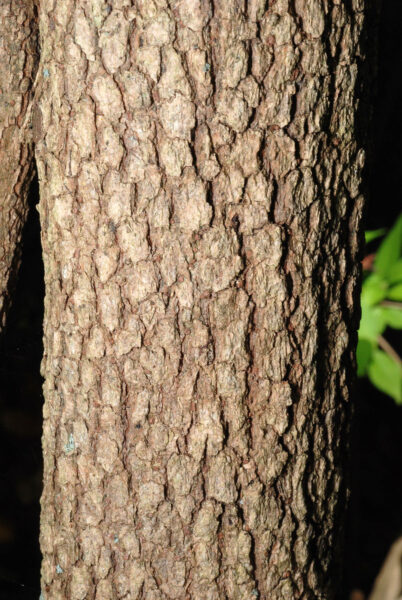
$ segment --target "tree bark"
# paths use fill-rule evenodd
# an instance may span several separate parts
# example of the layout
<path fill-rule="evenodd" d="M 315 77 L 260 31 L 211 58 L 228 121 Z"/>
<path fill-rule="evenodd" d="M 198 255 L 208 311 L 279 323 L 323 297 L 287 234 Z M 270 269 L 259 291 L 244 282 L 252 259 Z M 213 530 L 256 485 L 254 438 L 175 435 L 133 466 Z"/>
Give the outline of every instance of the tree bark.
<path fill-rule="evenodd" d="M 19 266 L 21 235 L 28 211 L 27 194 L 33 174 L 33 152 L 29 117 L 32 105 L 32 89 L 38 61 L 37 50 L 37 21 L 34 14 L 34 5 L 32 1 L 18 0 L 0 0 L 0 331 L 4 326 L 15 274 Z"/>
<path fill-rule="evenodd" d="M 358 322 L 360 220 L 363 202 L 359 189 L 364 154 L 357 141 L 355 117 L 358 106 L 359 40 L 363 23 L 364 0 L 328 2 L 324 0 L 137 0 L 115 0 L 113 6 L 86 0 L 42 0 L 40 10 L 42 91 L 36 114 L 36 151 L 41 193 L 40 208 L 46 284 L 44 344 L 44 488 L 41 503 L 42 593 L 46 600 L 120 599 L 232 600 L 334 599 L 340 572 L 339 553 L 347 492 L 344 478 Z"/>

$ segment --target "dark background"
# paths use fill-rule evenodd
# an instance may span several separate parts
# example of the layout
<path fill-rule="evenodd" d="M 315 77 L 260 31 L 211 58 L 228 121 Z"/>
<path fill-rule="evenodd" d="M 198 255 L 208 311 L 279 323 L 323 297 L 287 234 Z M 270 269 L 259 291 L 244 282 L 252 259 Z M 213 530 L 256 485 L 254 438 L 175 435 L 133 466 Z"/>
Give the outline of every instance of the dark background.
<path fill-rule="evenodd" d="M 44 292 L 39 220 L 35 205 L 38 200 L 38 188 L 36 180 L 31 187 L 29 219 L 24 231 L 22 261 L 15 295 L 6 330 L 0 341 L 0 600 L 38 599 L 40 563 L 39 544 L 39 500 L 41 489 L 41 458 L 42 382 L 39 372 L 42 350 L 42 328 Z M 358 588 L 368 593 L 390 545 L 402 532 L 402 407 L 397 407 L 393 400 L 379 392 L 364 379 L 358 382 L 355 394 L 355 414 L 353 426 L 351 500 L 347 524 L 345 587 L 342 595 L 345 600 L 352 589 Z M 386 0 L 383 4 L 380 28 L 378 83 L 370 134 L 372 143 L 366 177 L 369 192 L 365 220 L 366 230 L 392 226 L 401 209 L 402 135 L 402 1 Z M 386 331 L 385 336 L 396 348 L 401 345 L 394 332 Z"/>
<path fill-rule="evenodd" d="M 349 592 L 353 589 L 361 589 L 367 595 L 393 541 L 402 534 L 402 406 L 397 406 L 393 400 L 373 387 L 366 378 L 358 379 L 355 395 L 355 414 L 353 426 L 351 499 L 347 528 L 345 588 Z M 368 190 L 364 229 L 376 229 L 382 227 L 391 227 L 402 210 L 401 174 L 402 170 L 402 2 L 398 0 L 383 0 L 380 21 L 378 53 L 378 70 L 376 77 L 373 117 L 369 133 L 371 140 L 365 179 Z M 383 334 L 401 356 L 402 348 L 400 331 L 388 330 Z M 342 599 L 347 600 L 348 595 L 345 591 Z M 373 69 L 373 64 L 366 67 Z M 370 253 L 375 246 L 370 246 Z M 368 0 L 367 5 L 374 4 Z"/>

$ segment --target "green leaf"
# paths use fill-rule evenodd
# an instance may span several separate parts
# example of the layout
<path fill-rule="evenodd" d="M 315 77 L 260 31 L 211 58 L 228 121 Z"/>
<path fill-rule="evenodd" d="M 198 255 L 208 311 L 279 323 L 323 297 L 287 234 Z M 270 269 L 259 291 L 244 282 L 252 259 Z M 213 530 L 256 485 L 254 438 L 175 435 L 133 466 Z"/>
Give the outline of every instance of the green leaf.
<path fill-rule="evenodd" d="M 361 304 L 371 306 L 377 304 L 387 296 L 387 291 L 388 285 L 381 276 L 377 273 L 372 273 L 365 279 L 362 285 L 361 300 Z"/>
<path fill-rule="evenodd" d="M 356 351 L 357 365 L 357 375 L 360 377 L 366 375 L 368 365 L 371 359 L 373 348 L 373 343 L 363 338 L 359 338 Z"/>
<path fill-rule="evenodd" d="M 402 309 L 387 307 L 382 307 L 383 314 L 386 325 L 396 329 L 402 329 Z"/>
<path fill-rule="evenodd" d="M 396 283 L 402 281 L 402 259 L 399 259 L 390 269 L 389 273 L 388 278 L 389 283 Z"/>
<path fill-rule="evenodd" d="M 391 300 L 400 301 L 402 301 L 402 283 L 399 284 L 392 287 L 391 287 L 387 293 L 387 297 Z"/>
<path fill-rule="evenodd" d="M 362 313 L 359 331 L 359 339 L 362 338 L 376 343 L 378 336 L 382 334 L 386 327 L 386 323 L 382 307 L 376 306 L 362 305 Z"/>
<path fill-rule="evenodd" d="M 402 245 L 402 214 L 401 214 L 394 225 L 381 244 L 376 254 L 375 265 L 377 272 L 387 279 L 392 266 L 397 262 L 401 255 Z"/>
<path fill-rule="evenodd" d="M 366 231 L 365 234 L 365 240 L 366 244 L 367 244 L 376 239 L 379 237 L 383 236 L 386 232 L 386 228 L 381 228 L 381 229 Z"/>
<path fill-rule="evenodd" d="M 376 387 L 393 398 L 398 404 L 402 404 L 402 369 L 400 365 L 387 354 L 380 349 L 376 349 L 372 354 L 372 358 L 368 367 L 368 374 L 371 381 Z"/>

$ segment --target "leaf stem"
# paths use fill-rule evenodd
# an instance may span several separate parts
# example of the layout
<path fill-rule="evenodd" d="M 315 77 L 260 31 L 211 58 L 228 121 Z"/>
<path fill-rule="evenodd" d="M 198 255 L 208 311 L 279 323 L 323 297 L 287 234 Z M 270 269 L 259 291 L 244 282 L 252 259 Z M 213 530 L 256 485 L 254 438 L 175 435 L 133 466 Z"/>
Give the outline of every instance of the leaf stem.
<path fill-rule="evenodd" d="M 397 302 L 386 300 L 385 300 L 380 303 L 381 307 L 382 306 L 393 308 L 400 309 L 402 310 L 402 302 Z"/>
<path fill-rule="evenodd" d="M 400 365 L 402 364 L 402 360 L 399 356 L 397 352 L 395 350 L 383 336 L 379 335 L 377 339 L 378 345 L 392 358 Z"/>

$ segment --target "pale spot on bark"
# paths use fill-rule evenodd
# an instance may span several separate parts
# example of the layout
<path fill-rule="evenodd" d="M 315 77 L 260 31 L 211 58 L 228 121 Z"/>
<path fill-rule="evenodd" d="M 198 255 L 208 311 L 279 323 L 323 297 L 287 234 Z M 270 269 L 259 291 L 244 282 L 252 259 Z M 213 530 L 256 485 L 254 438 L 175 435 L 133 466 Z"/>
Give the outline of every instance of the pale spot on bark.
<path fill-rule="evenodd" d="M 66 357 L 67 356 L 71 358 L 79 359 L 81 355 L 82 351 L 82 335 L 74 327 L 70 330 L 65 332 L 64 341 Z"/>
<path fill-rule="evenodd" d="M 115 73 L 121 65 L 125 62 L 127 49 L 127 43 L 129 24 L 121 11 L 113 10 L 102 26 L 102 30 L 99 39 L 99 46 L 102 50 L 102 60 L 107 70 L 111 73 Z"/>
<path fill-rule="evenodd" d="M 148 45 L 161 47 L 172 41 L 175 27 L 174 22 L 165 11 L 159 11 L 144 27 L 144 37 Z"/>
<path fill-rule="evenodd" d="M 186 307 L 191 308 L 193 305 L 194 300 L 194 296 L 193 285 L 189 279 L 185 279 L 181 282 L 178 282 L 175 287 L 175 294 L 182 308 Z"/>
<path fill-rule="evenodd" d="M 89 444 L 89 437 L 88 430 L 84 421 L 82 420 L 76 420 L 73 425 L 73 434 L 75 442 L 76 447 L 82 451 L 88 450 Z"/>
<path fill-rule="evenodd" d="M 112 473 L 116 460 L 118 456 L 118 447 L 115 441 L 111 439 L 107 434 L 102 434 L 98 436 L 96 444 L 96 460 L 107 473 Z"/>
<path fill-rule="evenodd" d="M 108 579 L 103 579 L 98 582 L 96 588 L 96 595 L 95 600 L 113 600 L 114 596 L 114 592 L 113 590 L 111 581 Z"/>
<path fill-rule="evenodd" d="M 140 596 L 139 595 L 141 591 L 145 577 L 145 568 L 140 561 L 133 561 L 130 566 L 129 576 L 130 582 L 130 591 L 133 600 L 138 600 Z"/>
<path fill-rule="evenodd" d="M 251 113 L 251 109 L 248 106 L 242 95 L 239 91 L 226 89 L 220 92 L 217 97 L 216 108 L 217 106 L 218 115 L 221 121 L 231 127 L 234 131 L 241 132 L 245 130 Z"/>
<path fill-rule="evenodd" d="M 253 175 L 248 179 L 246 187 L 245 194 L 249 202 L 253 204 L 257 202 L 257 208 L 260 202 L 268 212 L 271 202 L 270 188 L 266 178 L 262 172 L 260 172 L 255 175 Z M 250 211 L 255 207 L 250 206 Z"/>
<path fill-rule="evenodd" d="M 80 195 L 85 198 L 85 207 L 86 209 L 83 214 L 84 218 L 87 215 L 86 221 L 90 226 L 91 231 L 97 227 L 95 220 L 93 217 L 94 212 L 93 209 L 95 206 L 98 210 L 98 203 L 93 201 L 97 201 L 100 191 L 100 178 L 99 171 L 96 164 L 93 162 L 82 161 L 80 167 L 80 173 L 78 177 L 78 190 Z M 91 207 L 91 210 L 88 209 L 88 203 Z"/>
<path fill-rule="evenodd" d="M 175 2 L 180 19 L 185 26 L 195 31 L 201 31 L 204 25 L 207 23 L 208 19 L 211 15 L 210 10 L 206 10 L 206 3 L 202 3 L 201 0 L 175 0 Z"/>
<path fill-rule="evenodd" d="M 146 223 L 139 223 L 130 218 L 126 218 L 119 227 L 117 233 L 117 237 L 123 260 L 130 260 L 134 263 L 148 258 L 150 250 L 147 240 L 148 227 Z"/>
<path fill-rule="evenodd" d="M 70 589 L 70 594 L 71 600 L 83 600 L 86 598 L 88 589 L 90 585 L 92 578 L 88 568 L 84 565 L 80 566 L 74 566 L 72 569 Z"/>
<path fill-rule="evenodd" d="M 102 328 L 98 326 L 95 326 L 91 329 L 89 339 L 86 345 L 86 354 L 88 358 L 100 358 L 104 355 L 105 351 L 105 346 L 103 332 Z"/>
<path fill-rule="evenodd" d="M 103 546 L 100 551 L 100 557 L 95 567 L 95 572 L 98 578 L 102 579 L 106 577 L 109 573 L 112 566 L 111 555 L 110 548 Z M 114 593 L 111 597 L 111 600 L 114 596 Z M 107 591 L 110 588 L 106 587 L 106 588 Z"/>
<path fill-rule="evenodd" d="M 63 71 L 59 68 L 54 70 L 49 82 L 54 89 L 64 89 L 69 101 L 75 103 L 79 101 L 83 94 L 84 83 L 84 79 L 83 75 L 86 69 L 88 62 L 80 46 L 75 42 L 71 36 L 66 35 L 64 39 L 65 47 Z M 44 108 L 50 119 L 50 105 Z"/>
<path fill-rule="evenodd" d="M 186 140 L 190 140 L 191 129 L 195 126 L 195 108 L 192 102 L 188 100 L 179 94 L 175 94 L 177 95 L 171 100 L 163 103 L 159 109 L 159 114 L 163 128 L 168 135 L 173 138 L 177 137 Z"/>
<path fill-rule="evenodd" d="M 153 328 L 159 320 L 165 316 L 165 306 L 160 296 L 156 294 L 152 294 L 149 299 L 142 302 L 138 308 L 138 313 L 142 321 L 147 329 Z"/>
<path fill-rule="evenodd" d="M 285 383 L 274 384 L 271 388 L 269 399 L 266 411 L 263 417 L 266 423 L 272 426 L 279 435 L 283 435 L 287 428 L 289 423 L 288 407 L 292 405 L 291 389 L 289 384 Z"/>
<path fill-rule="evenodd" d="M 205 51 L 191 46 L 187 52 L 187 60 L 191 74 L 191 78 L 195 86 L 197 95 L 200 100 L 206 100 L 211 92 L 211 73 L 210 75 L 211 66 L 207 60 L 207 55 Z"/>
<path fill-rule="evenodd" d="M 257 155 L 261 145 L 262 140 L 262 136 L 261 132 L 253 130 L 247 130 L 244 134 L 238 135 L 233 149 L 232 158 L 240 167 L 245 178 L 247 178 L 254 174 L 257 174 L 260 168 L 258 157 Z"/>
<path fill-rule="evenodd" d="M 191 88 L 187 79 L 182 63 L 182 58 L 173 48 L 169 47 L 162 51 L 162 57 L 163 73 L 158 83 L 157 89 L 161 100 L 169 99 L 177 93 L 181 94 L 187 98 L 191 98 Z"/>
<path fill-rule="evenodd" d="M 258 107 L 260 100 L 260 89 L 257 82 L 252 75 L 250 75 L 241 81 L 237 88 L 242 94 L 248 105 L 254 108 Z"/>
<path fill-rule="evenodd" d="M 128 153 L 123 162 L 123 168 L 126 181 L 140 182 L 144 178 L 147 165 L 155 162 L 155 151 L 153 146 L 149 140 L 140 140 L 134 136 L 130 136 L 125 139 L 125 141 Z"/>
<path fill-rule="evenodd" d="M 121 115 L 123 111 L 123 106 L 121 96 L 117 86 L 109 76 L 99 76 L 93 81 L 92 89 L 93 97 L 97 103 L 100 114 L 111 120 L 117 120 Z"/>
<path fill-rule="evenodd" d="M 245 236 L 244 243 L 247 252 L 249 252 L 255 264 L 264 261 L 266 266 L 272 267 L 272 269 L 276 268 L 279 264 L 283 253 L 281 228 L 275 225 L 267 225 L 262 229 L 249 236 Z"/>
<path fill-rule="evenodd" d="M 59 482 L 62 487 L 73 482 L 76 478 L 76 467 L 69 457 L 65 456 L 61 456 L 59 461 L 57 470 L 56 475 Z"/>
<path fill-rule="evenodd" d="M 122 182 L 120 176 L 120 174 L 115 171 L 108 171 L 103 181 L 103 185 L 106 207 L 108 216 L 116 222 L 122 217 L 131 215 L 130 195 L 131 193 L 130 185 Z"/>
<path fill-rule="evenodd" d="M 196 581 L 202 582 L 202 594 L 196 596 L 197 600 L 201 600 L 202 597 L 210 599 L 219 600 L 218 591 L 215 586 L 210 590 L 206 589 L 206 582 L 212 582 L 219 575 L 219 568 L 217 558 L 218 547 L 215 535 L 219 525 L 217 517 L 221 514 L 222 508 L 214 502 L 210 500 L 205 500 L 196 516 L 193 532 L 194 540 L 194 555 L 196 564 L 195 575 Z M 213 590 L 216 594 L 212 594 Z"/>
<path fill-rule="evenodd" d="M 124 71 L 116 77 L 123 88 L 125 103 L 130 110 L 132 110 L 149 107 L 151 103 L 150 89 L 146 78 L 143 74 L 137 71 Z"/>
<path fill-rule="evenodd" d="M 165 169 L 167 174 L 174 177 L 179 177 L 185 167 L 188 167 L 192 165 L 192 157 L 188 142 L 183 139 L 170 139 L 166 137 L 163 137 L 160 142 L 159 150 L 161 163 Z"/>
<path fill-rule="evenodd" d="M 218 502 L 229 503 L 234 502 L 237 496 L 237 492 L 234 482 L 234 474 L 235 470 L 230 458 L 225 452 L 222 452 L 215 457 L 211 458 L 206 480 L 207 490 L 208 496 L 215 498 Z"/>
<path fill-rule="evenodd" d="M 138 510 L 140 514 L 152 514 L 160 503 L 164 500 L 164 491 L 163 486 L 152 481 L 151 481 L 142 485 L 139 491 L 138 504 Z"/>
<path fill-rule="evenodd" d="M 95 29 L 91 25 L 82 9 L 77 8 L 75 14 L 74 19 L 75 31 L 74 36 L 77 43 L 81 48 L 88 60 L 93 61 L 95 60 L 96 46 L 96 40 Z"/>
<path fill-rule="evenodd" d="M 101 548 L 103 544 L 103 537 L 101 533 L 98 528 L 94 527 L 89 527 L 84 529 L 82 533 L 82 539 L 81 543 L 83 552 L 83 559 L 84 563 L 88 566 L 95 565 L 98 559 L 99 553 L 99 548 Z"/>
<path fill-rule="evenodd" d="M 274 125 L 278 126 L 282 128 L 287 126 L 291 120 L 292 97 L 294 96 L 296 89 L 293 83 L 288 83 L 280 93 L 271 88 L 266 95 L 258 110 L 258 121 L 260 122 L 260 126 L 268 127 Z"/>
<path fill-rule="evenodd" d="M 119 287 L 115 284 L 108 283 L 103 288 L 98 290 L 97 296 L 98 294 L 99 309 L 102 322 L 109 331 L 112 331 L 118 327 L 119 320 L 120 306 L 121 299 L 120 298 L 120 292 Z"/>
<path fill-rule="evenodd" d="M 115 133 L 112 127 L 108 125 L 106 125 L 103 119 L 99 119 L 98 126 L 97 141 L 99 152 L 102 158 L 99 162 L 99 166 L 108 169 L 112 168 L 118 170 L 124 153 L 124 149 L 121 142 L 119 135 Z"/>
<path fill-rule="evenodd" d="M 143 389 L 137 391 L 132 397 L 129 401 L 129 410 L 130 418 L 133 423 L 141 422 L 149 413 L 150 393 L 147 389 Z"/>
<path fill-rule="evenodd" d="M 312 174 L 311 169 L 307 168 L 293 170 L 289 172 L 286 177 L 280 192 L 278 195 L 277 203 L 275 207 L 275 218 L 276 222 L 280 223 L 289 217 L 290 211 L 294 214 L 302 211 L 311 205 L 314 200 L 316 193 L 316 186 Z M 289 198 L 295 198 L 292 204 L 289 203 Z"/>
<path fill-rule="evenodd" d="M 209 131 L 207 126 L 203 124 L 197 128 L 195 136 L 195 149 L 197 160 L 197 164 L 200 174 L 203 179 L 210 180 L 214 178 L 220 171 L 220 167 L 213 152 Z"/>
<path fill-rule="evenodd" d="M 73 200 L 71 195 L 58 195 L 54 200 L 54 202 L 52 210 L 55 221 L 60 227 L 65 227 L 67 223 L 69 223 L 71 219 L 72 201 Z"/>
<path fill-rule="evenodd" d="M 189 494 L 192 486 L 196 468 L 197 468 L 193 459 L 188 456 L 180 455 L 175 454 L 171 456 L 167 464 L 168 483 L 173 487 L 175 494 L 180 495 L 185 495 Z"/>
<path fill-rule="evenodd" d="M 264 160 L 266 165 L 271 171 L 277 180 L 286 175 L 291 170 L 295 169 L 297 165 L 297 161 L 295 155 L 295 141 L 289 137 L 281 130 L 273 133 L 267 141 L 266 148 L 264 154 Z"/>
<path fill-rule="evenodd" d="M 118 248 L 110 248 L 106 251 L 99 250 L 95 252 L 94 260 L 99 278 L 102 283 L 106 283 L 115 272 L 118 266 L 119 252 Z"/>
<path fill-rule="evenodd" d="M 157 82 L 159 78 L 161 67 L 161 61 L 160 50 L 158 47 L 148 46 L 144 46 L 136 49 L 135 59 L 135 63 L 137 64 L 141 71 L 148 75 L 155 82 Z"/>
<path fill-rule="evenodd" d="M 265 44 L 260 39 L 256 39 L 252 41 L 252 74 L 255 78 L 258 83 L 261 83 L 265 77 L 274 59 L 273 54 L 269 51 L 269 47 Z"/>
<path fill-rule="evenodd" d="M 161 551 L 159 556 L 154 560 L 155 569 L 159 579 L 162 583 L 159 588 L 172 600 L 176 600 L 179 594 L 181 594 L 185 581 L 186 570 L 184 562 L 177 559 L 172 551 Z"/>
<path fill-rule="evenodd" d="M 248 0 L 248 4 L 247 9 L 248 15 L 251 21 L 258 22 L 263 16 L 266 4 L 266 0 Z"/>
<path fill-rule="evenodd" d="M 157 281 L 155 271 L 155 267 L 153 263 L 149 261 L 141 261 L 132 266 L 130 281 L 127 284 L 127 295 L 129 300 L 133 306 L 145 299 L 149 295 L 157 290 Z"/>
<path fill-rule="evenodd" d="M 65 28 L 69 19 L 71 18 L 72 10 L 74 4 L 73 0 L 66 0 L 66 2 L 60 3 L 55 4 L 54 10 L 55 18 L 60 24 L 62 28 Z"/>
<path fill-rule="evenodd" d="M 152 377 L 155 384 L 159 384 L 163 380 L 166 370 L 165 362 L 164 357 L 164 352 L 161 347 L 157 347 L 150 349 L 142 347 L 140 350 L 140 363 L 144 369 L 145 373 L 152 373 Z"/>
<path fill-rule="evenodd" d="M 206 191 L 205 186 L 202 181 L 191 176 L 185 178 L 175 197 L 174 206 L 174 213 L 177 219 L 177 225 L 182 229 L 191 231 L 195 231 L 208 224 L 212 215 L 212 208 L 206 201 Z"/>
<path fill-rule="evenodd" d="M 121 381 L 117 369 L 112 367 L 109 365 L 106 370 L 102 372 L 101 378 L 102 386 L 101 396 L 103 405 L 107 404 L 112 407 L 115 408 L 119 407 L 121 399 Z"/>
<path fill-rule="evenodd" d="M 95 138 L 94 131 L 94 120 L 92 102 L 88 100 L 83 100 L 75 106 L 75 115 L 71 118 L 72 128 L 72 137 L 80 152 L 82 157 L 89 157 L 93 151 Z"/>
<path fill-rule="evenodd" d="M 226 53 L 221 77 L 222 77 L 221 83 L 225 87 L 235 88 L 246 75 L 247 71 L 247 53 L 243 43 L 239 42 L 229 48 Z"/>
<path fill-rule="evenodd" d="M 324 10 L 322 0 L 295 0 L 295 6 L 296 12 L 301 16 L 304 30 L 308 34 L 315 38 L 319 38 L 322 34 L 324 30 L 325 24 Z"/>
<path fill-rule="evenodd" d="M 144 179 L 138 183 L 137 189 L 138 191 L 138 196 L 144 201 L 150 200 L 156 197 L 161 188 L 161 184 L 162 176 L 160 169 L 155 165 L 149 165 L 145 168 L 144 175 Z"/>
<path fill-rule="evenodd" d="M 166 202 L 166 197 L 164 191 L 155 198 L 149 203 L 148 212 L 149 223 L 152 228 L 163 228 L 167 229 L 169 226 L 169 209 L 168 202 Z"/>
<path fill-rule="evenodd" d="M 262 39 L 266 39 L 269 36 L 275 36 L 275 45 L 279 46 L 291 42 L 292 38 L 296 31 L 296 25 L 291 15 L 287 13 L 282 16 L 275 12 L 268 12 L 266 16 L 263 19 L 261 25 L 261 35 Z"/>
<path fill-rule="evenodd" d="M 117 333 L 115 337 L 115 348 L 117 356 L 121 356 L 130 352 L 134 348 L 140 348 L 142 339 L 140 325 L 137 319 L 133 317 L 126 320 L 125 328 Z"/>
<path fill-rule="evenodd" d="M 108 481 L 107 488 L 107 493 L 110 498 L 113 499 L 113 503 L 115 507 L 120 508 L 129 506 L 129 497 L 127 483 L 127 474 L 123 472 L 115 475 Z M 117 540 L 120 541 L 118 536 L 116 536 Z M 114 543 L 118 543 L 117 541 Z"/>

